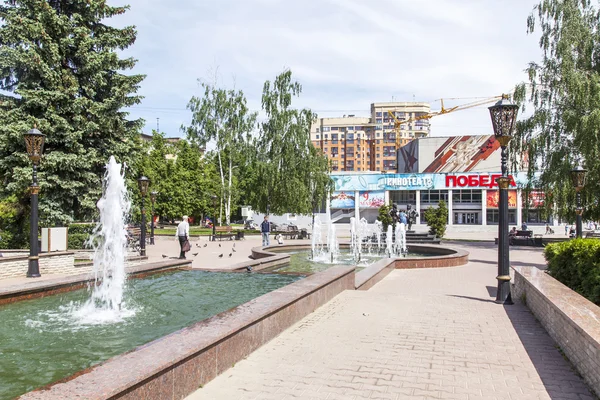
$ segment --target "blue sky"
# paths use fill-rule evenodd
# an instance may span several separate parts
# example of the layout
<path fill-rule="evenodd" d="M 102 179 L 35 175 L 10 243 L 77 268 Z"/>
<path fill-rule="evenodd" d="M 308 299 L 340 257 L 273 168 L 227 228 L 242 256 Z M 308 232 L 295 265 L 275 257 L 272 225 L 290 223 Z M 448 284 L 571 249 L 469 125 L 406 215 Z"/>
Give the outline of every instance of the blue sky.
<path fill-rule="evenodd" d="M 515 84 L 526 79 L 524 70 L 529 62 L 540 59 L 537 33 L 527 35 L 526 20 L 537 0 L 507 0 L 500 2 L 473 0 L 222 0 L 181 0 L 169 2 L 162 0 L 129 0 L 131 8 L 126 14 L 111 19 L 110 24 L 115 26 L 136 25 L 138 32 L 137 42 L 123 54 L 140 60 L 133 72 L 147 75 L 139 93 L 146 97 L 141 104 L 129 110 L 132 117 L 146 119 L 145 133 L 151 133 L 160 117 L 160 130 L 171 136 L 184 136 L 179 127 L 192 119 L 186 106 L 192 95 L 200 95 L 198 79 L 211 82 L 217 77 L 219 86 L 240 89 L 246 94 L 251 109 L 259 111 L 263 84 L 288 67 L 303 87 L 303 93 L 295 102 L 296 107 L 310 107 L 322 117 L 350 114 L 369 116 L 370 103 L 389 101 L 430 101 L 434 110 L 441 108 L 438 99 L 460 98 L 445 101 L 445 107 L 471 102 L 473 97 L 492 97 L 511 90 Z M 493 133 L 486 106 L 449 114 L 431 119 L 433 136 Z M 111 5 L 128 4 L 110 0 Z"/>

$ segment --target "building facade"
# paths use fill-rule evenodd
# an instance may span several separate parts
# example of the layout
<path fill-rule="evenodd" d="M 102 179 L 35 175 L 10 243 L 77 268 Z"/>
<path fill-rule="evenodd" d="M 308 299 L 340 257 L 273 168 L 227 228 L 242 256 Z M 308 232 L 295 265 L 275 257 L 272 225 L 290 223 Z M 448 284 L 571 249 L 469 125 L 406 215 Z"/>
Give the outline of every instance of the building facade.
<path fill-rule="evenodd" d="M 380 206 L 386 204 L 397 204 L 400 209 L 406 210 L 409 205 L 420 213 L 417 224 L 424 223 L 423 214 L 429 207 L 437 208 L 442 199 L 448 206 L 448 225 L 469 225 L 476 226 L 497 225 L 499 220 L 498 201 L 498 186 L 495 179 L 500 176 L 500 146 L 493 136 L 424 137 L 413 141 L 400 149 L 398 164 L 402 173 L 348 172 L 331 173 L 336 187 L 329 204 L 333 221 L 348 222 L 350 217 L 364 218 L 371 223 L 376 220 Z M 543 192 L 528 189 L 527 173 L 523 172 L 510 174 L 511 184 L 509 191 L 509 224 L 520 227 L 523 222 L 529 224 L 554 224 L 553 218 L 545 213 Z"/>
<path fill-rule="evenodd" d="M 344 116 L 340 118 L 321 118 L 311 127 L 311 140 L 314 146 L 322 150 L 331 162 L 332 172 L 355 172 L 374 171 L 397 172 L 398 162 L 397 149 L 409 143 L 414 139 L 428 136 L 430 131 L 429 121 L 425 119 L 417 120 L 412 120 L 430 113 L 430 107 L 429 103 L 404 102 L 391 102 L 387 103 L 371 103 L 371 117 L 357 117 L 353 115 Z M 390 114 L 391 112 L 397 120 L 413 121 L 402 125 L 400 132 L 401 137 L 396 138 L 395 120 Z"/>

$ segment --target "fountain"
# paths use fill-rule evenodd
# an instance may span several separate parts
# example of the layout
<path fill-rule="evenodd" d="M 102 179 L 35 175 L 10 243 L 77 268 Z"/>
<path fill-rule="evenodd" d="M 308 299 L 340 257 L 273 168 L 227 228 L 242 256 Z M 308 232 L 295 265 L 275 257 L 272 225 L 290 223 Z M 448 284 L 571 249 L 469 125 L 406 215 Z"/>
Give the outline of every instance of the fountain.
<path fill-rule="evenodd" d="M 107 165 L 103 181 L 103 195 L 97 204 L 100 214 L 100 219 L 88 242 L 94 247 L 93 268 L 95 280 L 91 297 L 81 308 L 74 310 L 75 317 L 83 323 L 95 324 L 120 321 L 124 318 L 133 315 L 135 311 L 126 307 L 123 303 L 123 293 L 126 280 L 125 267 L 127 248 L 127 239 L 126 224 L 131 206 L 124 177 L 124 168 L 111 156 Z"/>

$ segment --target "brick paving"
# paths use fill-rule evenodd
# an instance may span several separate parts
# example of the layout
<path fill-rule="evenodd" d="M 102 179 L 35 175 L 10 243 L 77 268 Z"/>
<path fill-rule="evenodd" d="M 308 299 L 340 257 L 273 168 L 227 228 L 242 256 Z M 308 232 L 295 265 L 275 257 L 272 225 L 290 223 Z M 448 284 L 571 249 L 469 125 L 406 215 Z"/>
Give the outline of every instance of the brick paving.
<path fill-rule="evenodd" d="M 465 245 L 460 247 L 470 251 L 473 262 L 461 267 L 417 270 L 396 270 L 368 291 L 346 291 L 188 397 L 188 400 L 281 399 L 506 399 L 524 400 L 535 399 L 595 399 L 586 386 L 563 358 L 552 340 L 524 305 L 503 306 L 495 304 L 496 251 L 492 245 Z M 543 259 L 539 249 L 513 249 L 510 254 L 514 263 L 528 263 L 543 266 Z"/>

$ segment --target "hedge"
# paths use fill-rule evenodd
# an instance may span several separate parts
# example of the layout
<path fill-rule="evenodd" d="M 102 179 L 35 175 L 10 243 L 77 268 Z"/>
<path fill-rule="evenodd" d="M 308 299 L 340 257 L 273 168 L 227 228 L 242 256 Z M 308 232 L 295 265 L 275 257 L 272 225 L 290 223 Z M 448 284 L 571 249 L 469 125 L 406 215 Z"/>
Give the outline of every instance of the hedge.
<path fill-rule="evenodd" d="M 68 226 L 68 231 L 69 235 L 78 234 L 85 234 L 89 235 L 93 233 L 94 228 L 96 227 L 96 223 L 76 223 Z"/>
<path fill-rule="evenodd" d="M 596 239 L 574 239 L 569 241 L 547 245 L 545 249 L 544 255 L 548 263 L 548 272 L 555 278 L 570 288 L 596 304 L 600 305 L 600 240 Z"/>
<path fill-rule="evenodd" d="M 69 233 L 68 238 L 68 245 L 69 249 L 82 249 L 87 248 L 84 244 L 87 239 L 88 241 L 89 235 L 90 234 L 77 233 L 73 234 Z"/>

